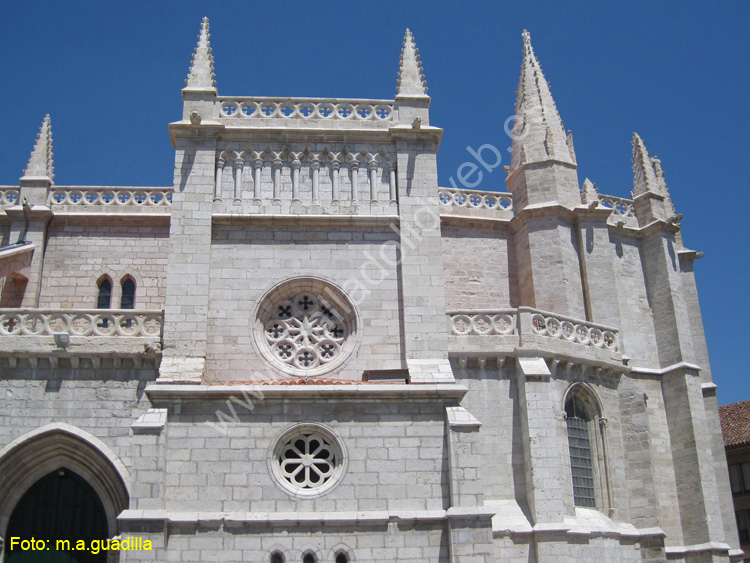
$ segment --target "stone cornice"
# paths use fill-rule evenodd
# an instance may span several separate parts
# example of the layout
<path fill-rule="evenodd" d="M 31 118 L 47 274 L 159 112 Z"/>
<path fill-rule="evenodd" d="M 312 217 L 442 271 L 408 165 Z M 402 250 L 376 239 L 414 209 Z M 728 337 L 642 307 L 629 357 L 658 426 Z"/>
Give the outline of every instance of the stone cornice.
<path fill-rule="evenodd" d="M 339 215 L 331 214 L 258 214 L 236 213 L 213 213 L 212 218 L 213 224 L 224 225 L 231 225 L 235 224 L 250 225 L 283 226 L 303 226 L 307 225 L 324 226 L 348 226 L 357 227 L 399 225 L 400 219 L 398 215 L 361 215 L 343 214 Z"/>
<path fill-rule="evenodd" d="M 283 399 L 316 400 L 321 398 L 340 399 L 360 399 L 364 401 L 381 400 L 389 401 L 398 400 L 408 401 L 419 400 L 461 400 L 469 390 L 461 384 L 419 384 L 363 383 L 356 385 L 304 385 L 300 386 L 278 385 L 239 384 L 201 385 L 165 384 L 157 382 L 147 387 L 145 391 L 151 400 L 225 400 L 231 397 L 245 393 L 255 396 L 262 396 L 263 400 L 274 399 Z"/>
<path fill-rule="evenodd" d="M 481 518 L 490 518 L 496 513 L 483 507 L 453 507 L 446 510 L 411 510 L 407 509 L 394 511 L 350 511 L 262 512 L 229 512 L 146 510 L 127 509 L 118 516 L 118 521 L 125 523 L 162 522 L 166 525 L 171 524 L 225 524 L 225 526 L 252 524 L 299 524 L 344 523 L 357 524 L 386 523 L 390 521 L 417 522 L 441 522 L 454 519 Z"/>

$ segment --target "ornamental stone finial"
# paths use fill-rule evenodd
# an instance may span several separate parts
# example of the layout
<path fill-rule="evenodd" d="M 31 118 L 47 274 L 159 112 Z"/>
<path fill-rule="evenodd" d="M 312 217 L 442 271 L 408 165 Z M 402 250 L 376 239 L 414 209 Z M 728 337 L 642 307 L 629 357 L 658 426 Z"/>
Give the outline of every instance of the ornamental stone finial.
<path fill-rule="evenodd" d="M 24 171 L 23 179 L 37 179 L 48 180 L 51 184 L 54 178 L 53 167 L 52 136 L 51 123 L 50 114 L 46 114 L 36 139 L 35 144 L 28 163 Z"/>
<path fill-rule="evenodd" d="M 214 60 L 210 45 L 209 20 L 205 16 L 202 21 L 197 45 L 193 56 L 189 73 L 187 77 L 185 90 L 200 91 L 216 91 L 215 87 Z"/>
<path fill-rule="evenodd" d="M 400 59 L 400 65 L 398 79 L 397 96 L 423 97 L 427 97 L 427 87 L 419 54 L 411 31 L 407 28 L 404 39 L 402 51 Z"/>

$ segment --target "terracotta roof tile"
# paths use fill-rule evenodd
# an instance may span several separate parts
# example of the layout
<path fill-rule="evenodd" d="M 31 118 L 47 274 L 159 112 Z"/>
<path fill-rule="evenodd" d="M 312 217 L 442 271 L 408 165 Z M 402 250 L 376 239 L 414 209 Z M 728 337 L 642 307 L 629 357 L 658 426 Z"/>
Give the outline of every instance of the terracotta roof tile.
<path fill-rule="evenodd" d="M 750 401 L 744 401 L 718 407 L 724 443 L 725 447 L 737 446 L 750 443 Z"/>
<path fill-rule="evenodd" d="M 284 378 L 262 380 L 244 381 L 212 382 L 210 385 L 247 385 L 251 384 L 260 385 L 346 385 L 376 384 L 378 385 L 387 384 L 403 384 L 403 382 L 395 381 L 369 381 L 319 378 L 313 377 L 309 378 L 301 377 L 282 377 Z"/>

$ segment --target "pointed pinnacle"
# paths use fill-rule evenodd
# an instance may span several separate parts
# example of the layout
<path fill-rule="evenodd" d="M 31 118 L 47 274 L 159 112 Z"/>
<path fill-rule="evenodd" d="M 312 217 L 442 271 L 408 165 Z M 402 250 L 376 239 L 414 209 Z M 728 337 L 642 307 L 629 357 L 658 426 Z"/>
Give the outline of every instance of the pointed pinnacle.
<path fill-rule="evenodd" d="M 634 181 L 632 197 L 648 192 L 659 193 L 657 180 L 652 161 L 646 148 L 642 140 L 638 134 L 634 131 L 632 140 L 633 152 L 633 165 Z"/>
<path fill-rule="evenodd" d="M 523 42 L 523 60 L 517 96 L 513 141 L 514 150 L 511 159 L 511 171 L 516 169 L 527 162 L 538 162 L 550 159 L 575 164 L 576 160 L 571 150 L 571 146 L 545 76 L 533 49 L 529 32 L 524 30 L 522 34 Z M 521 159 L 520 148 L 521 139 L 527 147 L 526 159 Z"/>
<path fill-rule="evenodd" d="M 400 60 L 400 65 L 398 77 L 397 95 L 406 96 L 427 97 L 427 88 L 422 66 L 414 38 L 410 30 L 407 28 L 405 34 Z"/>
<path fill-rule="evenodd" d="M 585 178 L 582 189 L 581 194 L 582 203 L 586 204 L 590 204 L 599 201 L 599 191 L 593 182 L 591 182 L 589 178 Z"/>
<path fill-rule="evenodd" d="M 198 42 L 194 52 L 189 73 L 186 82 L 186 88 L 193 90 L 215 90 L 214 60 L 210 44 L 209 21 L 207 17 L 204 17 L 201 24 L 200 34 L 198 36 Z"/>
<path fill-rule="evenodd" d="M 46 114 L 36 139 L 35 144 L 28 163 L 25 169 L 23 178 L 35 178 L 48 179 L 51 183 L 54 177 L 53 168 L 52 135 L 50 114 Z"/>

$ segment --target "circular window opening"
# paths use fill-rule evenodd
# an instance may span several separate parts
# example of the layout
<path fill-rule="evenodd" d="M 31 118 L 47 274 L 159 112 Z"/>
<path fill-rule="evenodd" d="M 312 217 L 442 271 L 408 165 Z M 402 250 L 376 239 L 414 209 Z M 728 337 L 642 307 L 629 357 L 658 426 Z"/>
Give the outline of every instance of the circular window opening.
<path fill-rule="evenodd" d="M 315 497 L 326 493 L 340 481 L 346 469 L 346 456 L 343 444 L 331 431 L 320 425 L 298 425 L 282 434 L 276 441 L 270 458 L 272 471 L 277 481 L 285 491 L 296 496 L 307 497 Z"/>
<path fill-rule="evenodd" d="M 293 375 L 317 375 L 331 371 L 348 357 L 354 346 L 356 330 L 356 316 L 351 302 L 334 286 L 317 279 L 288 281 L 268 293 L 261 301 L 256 316 L 255 340 L 265 358 L 281 370 Z"/>

